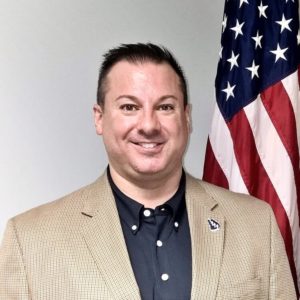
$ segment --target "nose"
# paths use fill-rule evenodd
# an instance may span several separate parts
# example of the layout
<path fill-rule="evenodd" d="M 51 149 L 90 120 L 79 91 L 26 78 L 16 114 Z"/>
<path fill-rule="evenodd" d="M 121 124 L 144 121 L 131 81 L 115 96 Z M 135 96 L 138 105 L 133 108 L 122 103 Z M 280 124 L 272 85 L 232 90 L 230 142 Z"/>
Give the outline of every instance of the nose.
<path fill-rule="evenodd" d="M 157 113 L 158 112 L 150 110 L 152 111 L 144 111 L 143 114 L 140 115 L 140 117 L 138 125 L 138 131 L 139 133 L 144 135 L 150 137 L 159 133 L 161 126 L 159 119 L 158 115 L 157 117 Z"/>

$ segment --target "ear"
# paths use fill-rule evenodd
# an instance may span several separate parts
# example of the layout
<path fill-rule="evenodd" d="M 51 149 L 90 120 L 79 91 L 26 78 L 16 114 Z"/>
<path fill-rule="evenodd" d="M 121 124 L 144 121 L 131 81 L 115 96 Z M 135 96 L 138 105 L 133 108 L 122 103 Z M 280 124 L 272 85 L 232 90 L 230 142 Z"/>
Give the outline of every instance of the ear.
<path fill-rule="evenodd" d="M 185 116 L 189 132 L 190 134 L 192 130 L 191 115 L 191 104 L 188 103 L 185 108 Z"/>
<path fill-rule="evenodd" d="M 103 109 L 100 105 L 96 104 L 95 104 L 93 108 L 94 116 L 94 121 L 96 132 L 98 135 L 102 135 L 103 131 L 103 123 L 102 125 L 103 119 Z"/>

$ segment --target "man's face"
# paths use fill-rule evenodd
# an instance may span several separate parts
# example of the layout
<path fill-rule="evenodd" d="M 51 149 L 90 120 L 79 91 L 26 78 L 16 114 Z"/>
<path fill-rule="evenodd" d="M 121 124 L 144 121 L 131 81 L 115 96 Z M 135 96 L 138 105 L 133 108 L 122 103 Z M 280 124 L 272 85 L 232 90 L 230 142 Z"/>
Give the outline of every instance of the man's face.
<path fill-rule="evenodd" d="M 189 132 L 189 106 L 184 107 L 183 97 L 178 76 L 169 65 L 147 62 L 134 64 L 126 61 L 120 61 L 109 72 L 107 78 L 107 92 L 105 98 L 104 109 L 96 104 L 94 108 L 95 123 L 97 133 L 102 136 L 108 156 L 110 167 L 126 180 L 133 180 L 147 178 L 164 178 L 173 174 L 177 171 L 181 171 L 183 155 L 187 144 Z"/>

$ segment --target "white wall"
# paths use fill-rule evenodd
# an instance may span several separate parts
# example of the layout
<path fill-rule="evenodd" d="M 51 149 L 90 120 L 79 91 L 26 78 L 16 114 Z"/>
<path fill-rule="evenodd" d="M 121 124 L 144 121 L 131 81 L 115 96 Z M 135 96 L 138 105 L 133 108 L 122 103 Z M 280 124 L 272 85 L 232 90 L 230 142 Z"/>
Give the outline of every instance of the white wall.
<path fill-rule="evenodd" d="M 94 180 L 106 168 L 107 160 L 101 140 L 94 132 L 92 116 L 92 107 L 95 102 L 97 75 L 103 52 L 109 48 L 123 42 L 148 42 L 161 43 L 173 51 L 184 68 L 189 81 L 192 108 L 193 130 L 185 162 L 187 170 L 198 177 L 202 176 L 203 159 L 214 103 L 214 81 L 218 58 L 221 23 L 224 2 L 207 0 L 111 0 L 107 1 L 95 0 L 25 0 L 0 0 L 0 190 L 0 239 L 8 218 L 30 208 L 55 199 Z"/>

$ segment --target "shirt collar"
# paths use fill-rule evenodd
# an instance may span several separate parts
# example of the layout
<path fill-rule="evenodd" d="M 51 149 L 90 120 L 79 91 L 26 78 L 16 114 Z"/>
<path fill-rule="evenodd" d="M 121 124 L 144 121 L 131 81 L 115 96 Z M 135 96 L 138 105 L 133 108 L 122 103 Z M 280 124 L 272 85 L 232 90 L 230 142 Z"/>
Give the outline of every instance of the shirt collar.
<path fill-rule="evenodd" d="M 137 233 L 140 227 L 141 221 L 142 223 L 143 212 L 146 207 L 135 200 L 125 195 L 116 185 L 113 181 L 110 172 L 108 165 L 107 172 L 108 180 L 112 189 L 115 198 L 118 211 L 120 219 L 129 227 L 130 227 L 133 234 Z M 184 170 L 182 170 L 182 174 L 178 188 L 175 194 L 168 200 L 163 204 L 158 206 L 154 209 L 154 213 L 161 214 L 172 214 L 172 222 L 177 225 L 174 226 L 175 230 L 178 230 L 181 218 L 185 210 L 185 192 L 186 178 Z"/>

